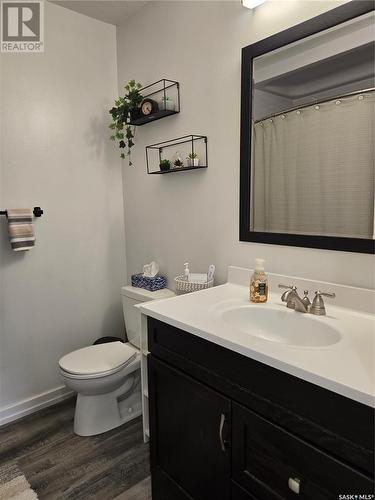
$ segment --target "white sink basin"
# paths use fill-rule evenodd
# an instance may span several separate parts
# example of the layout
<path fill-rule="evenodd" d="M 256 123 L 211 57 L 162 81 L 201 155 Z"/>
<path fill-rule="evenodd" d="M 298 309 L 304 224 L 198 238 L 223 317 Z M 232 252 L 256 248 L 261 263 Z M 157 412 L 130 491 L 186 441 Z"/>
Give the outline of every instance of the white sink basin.
<path fill-rule="evenodd" d="M 245 333 L 268 341 L 296 346 L 316 347 L 323 346 L 328 346 L 339 342 L 341 338 L 339 331 L 315 317 L 311 315 L 301 313 L 289 310 L 282 310 L 266 307 L 263 305 L 243 305 L 245 306 L 236 307 L 225 310 L 221 314 L 222 319 L 229 325 L 236 329 Z"/>
<path fill-rule="evenodd" d="M 316 290 L 320 289 L 336 292 L 335 301 L 326 300 L 327 316 L 319 316 L 301 313 L 290 309 L 280 300 L 280 291 L 270 293 L 266 304 L 254 304 L 249 301 L 249 270 L 231 267 L 229 271 L 229 282 L 200 292 L 183 295 L 167 299 L 142 303 L 137 306 L 144 314 L 212 343 L 269 366 L 375 408 L 375 365 L 374 360 L 375 338 L 374 305 L 375 291 L 328 283 L 312 282 L 294 277 L 271 275 L 274 285 L 282 282 L 295 284 L 300 291 L 305 289 Z M 145 326 L 142 331 L 144 345 L 147 346 Z"/>

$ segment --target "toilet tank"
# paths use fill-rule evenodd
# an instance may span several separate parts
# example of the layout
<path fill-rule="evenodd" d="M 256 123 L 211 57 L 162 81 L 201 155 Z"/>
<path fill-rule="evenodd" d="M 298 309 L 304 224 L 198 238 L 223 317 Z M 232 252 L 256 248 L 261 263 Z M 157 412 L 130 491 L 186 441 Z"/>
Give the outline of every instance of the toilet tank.
<path fill-rule="evenodd" d="M 139 349 L 140 345 L 141 314 L 135 306 L 141 302 L 146 302 L 152 300 L 158 300 L 170 297 L 175 296 L 174 292 L 166 288 L 152 292 L 144 289 L 131 286 L 123 286 L 121 290 L 122 301 L 124 318 L 128 341 L 133 345 Z"/>

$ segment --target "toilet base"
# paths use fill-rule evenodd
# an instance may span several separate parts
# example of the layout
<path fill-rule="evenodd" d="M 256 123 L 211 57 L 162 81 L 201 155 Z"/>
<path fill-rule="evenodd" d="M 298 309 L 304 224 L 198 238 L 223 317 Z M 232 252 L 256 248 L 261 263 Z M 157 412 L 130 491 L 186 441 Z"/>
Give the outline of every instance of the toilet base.
<path fill-rule="evenodd" d="M 77 435 L 84 436 L 91 436 L 103 433 L 115 428 L 141 415 L 142 414 L 141 393 L 141 387 L 138 379 L 133 386 L 133 380 L 127 379 L 125 383 L 117 390 L 107 394 L 91 395 L 86 395 L 78 394 L 77 397 L 74 420 L 74 431 Z"/>

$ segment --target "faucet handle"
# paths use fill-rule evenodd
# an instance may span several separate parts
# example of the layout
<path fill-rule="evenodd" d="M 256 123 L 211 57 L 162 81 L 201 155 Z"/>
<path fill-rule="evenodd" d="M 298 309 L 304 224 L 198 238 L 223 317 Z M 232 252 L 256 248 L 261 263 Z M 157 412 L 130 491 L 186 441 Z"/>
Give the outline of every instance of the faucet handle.
<path fill-rule="evenodd" d="M 283 289 L 287 289 L 295 291 L 297 290 L 297 287 L 293 285 L 291 286 L 292 285 L 279 284 L 278 287 Z"/>
<path fill-rule="evenodd" d="M 297 289 L 297 287 L 293 285 L 293 286 L 283 284 L 279 284 L 278 287 L 284 289 L 288 290 L 284 292 L 281 297 L 281 301 L 283 302 L 287 302 L 288 300 L 288 296 L 291 292 L 292 291 L 296 293 Z"/>
<path fill-rule="evenodd" d="M 313 314 L 320 315 L 325 315 L 326 311 L 324 303 L 322 296 L 333 298 L 337 297 L 336 296 L 335 293 L 325 292 L 319 290 L 315 292 L 315 296 L 311 307 L 311 311 L 309 311 Z"/>
<path fill-rule="evenodd" d="M 318 291 L 315 292 L 315 295 L 325 296 L 326 297 L 335 298 L 336 296 L 336 294 L 332 292 L 323 292 L 318 290 Z"/>

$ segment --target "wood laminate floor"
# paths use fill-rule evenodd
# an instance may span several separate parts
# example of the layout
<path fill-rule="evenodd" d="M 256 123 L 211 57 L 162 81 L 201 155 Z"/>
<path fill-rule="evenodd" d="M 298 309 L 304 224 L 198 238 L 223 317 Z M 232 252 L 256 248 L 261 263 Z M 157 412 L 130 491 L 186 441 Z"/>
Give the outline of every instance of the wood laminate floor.
<path fill-rule="evenodd" d="M 141 417 L 106 433 L 91 437 L 81 437 L 73 434 L 73 420 L 75 400 L 69 400 L 26 417 L 16 422 L 0 428 L 0 477 L 15 468 L 19 469 L 28 481 L 40 500 L 113 500 L 151 500 L 149 473 L 149 446 L 143 442 Z"/>

